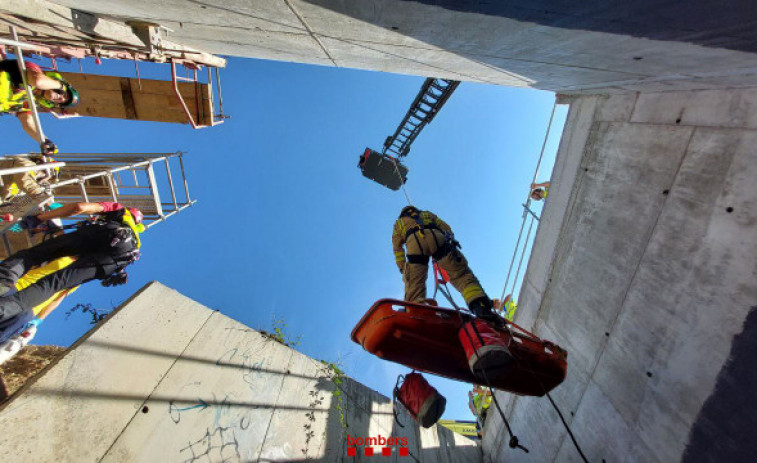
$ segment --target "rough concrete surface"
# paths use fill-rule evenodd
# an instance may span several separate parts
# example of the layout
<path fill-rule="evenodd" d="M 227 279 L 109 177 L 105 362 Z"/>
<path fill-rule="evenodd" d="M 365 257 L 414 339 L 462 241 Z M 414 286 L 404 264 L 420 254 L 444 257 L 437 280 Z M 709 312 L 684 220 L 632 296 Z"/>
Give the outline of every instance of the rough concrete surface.
<path fill-rule="evenodd" d="M 156 3 L 146 0 L 53 0 L 59 4 L 105 16 L 154 22 L 168 27 L 171 40 L 214 53 L 474 81 L 513 86 L 526 86 L 568 93 L 605 93 L 702 89 L 757 85 L 757 62 L 754 27 L 757 14 L 752 1 L 734 0 L 726 6 L 702 0 L 682 4 L 674 1 L 645 0 L 633 3 L 539 1 L 487 2 L 376 0 L 214 0 L 192 1 L 170 0 Z"/>
<path fill-rule="evenodd" d="M 151 283 L 107 319 L 0 409 L 0 446 L 5 456 L 22 457 L 25 461 L 106 462 L 214 462 L 337 461 L 347 458 L 353 461 L 365 461 L 364 446 L 357 447 L 356 457 L 346 457 L 346 437 L 407 437 L 410 453 L 420 462 L 481 462 L 481 449 L 475 442 L 441 427 L 419 430 L 405 412 L 399 413 L 405 428 L 395 426 L 390 399 L 346 377 L 340 387 L 342 402 L 334 398 L 335 384 L 325 365 L 229 318 L 204 307 L 159 283 Z M 382 445 L 371 446 L 383 461 L 398 461 L 398 447 L 392 447 L 392 457 L 381 457 Z M 28 436 L 46 436 L 35 440 Z"/>
<path fill-rule="evenodd" d="M 754 383 L 754 352 L 747 353 L 756 331 L 746 317 L 757 300 L 757 137 L 755 123 L 757 90 L 732 90 L 584 97 L 574 98 L 560 147 L 550 191 L 525 277 L 516 320 L 569 350 L 567 380 L 551 394 L 572 428 L 589 461 L 681 461 L 716 461 L 720 451 L 731 461 L 751 461 L 750 443 L 737 444 L 733 437 L 734 424 L 724 409 L 737 411 L 737 422 L 752 429 L 757 415 L 757 403 L 744 388 Z M 483 442 L 486 461 L 581 461 L 556 414 L 545 399 L 513 398 L 501 393 L 518 437 L 535 451 L 528 455 L 511 451 L 497 435 L 503 428 L 496 415 L 487 422 Z M 704 447 L 714 460 L 701 456 Z"/>

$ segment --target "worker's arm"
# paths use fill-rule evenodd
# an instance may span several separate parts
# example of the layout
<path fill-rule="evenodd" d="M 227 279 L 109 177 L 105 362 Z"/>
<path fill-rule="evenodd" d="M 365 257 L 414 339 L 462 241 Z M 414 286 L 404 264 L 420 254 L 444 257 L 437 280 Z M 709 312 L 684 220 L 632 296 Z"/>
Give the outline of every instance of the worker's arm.
<path fill-rule="evenodd" d="M 33 113 L 30 111 L 24 111 L 17 113 L 17 117 L 24 131 L 31 137 L 38 142 L 42 143 L 43 141 L 38 131 L 34 122 Z"/>
<path fill-rule="evenodd" d="M 36 66 L 27 66 L 26 74 L 27 78 L 27 83 L 31 86 L 39 90 L 54 90 L 63 89 L 64 85 L 59 80 L 51 78 L 44 74 L 41 69 Z"/>
<path fill-rule="evenodd" d="M 401 219 L 398 219 L 394 225 L 392 236 L 392 244 L 396 263 L 401 273 L 404 273 L 405 263 L 405 253 L 404 248 L 405 236 L 403 224 Z"/>
<path fill-rule="evenodd" d="M 541 183 L 532 183 L 531 187 L 532 189 L 543 188 L 549 188 L 550 186 L 550 182 L 545 182 Z"/>
<path fill-rule="evenodd" d="M 45 221 L 56 218 L 64 218 L 77 215 L 92 214 L 97 214 L 105 212 L 105 207 L 100 203 L 81 202 L 77 203 L 67 204 L 59 208 L 38 214 L 37 217 L 40 221 Z"/>

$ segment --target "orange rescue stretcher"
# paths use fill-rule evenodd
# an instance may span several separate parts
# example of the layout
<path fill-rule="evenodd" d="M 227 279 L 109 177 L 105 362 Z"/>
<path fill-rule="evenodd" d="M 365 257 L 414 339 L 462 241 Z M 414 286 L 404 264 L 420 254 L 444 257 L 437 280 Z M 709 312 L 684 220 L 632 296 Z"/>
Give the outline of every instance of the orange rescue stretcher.
<path fill-rule="evenodd" d="M 390 299 L 382 299 L 374 303 L 351 332 L 351 339 L 362 346 L 367 351 L 383 359 L 398 363 L 413 369 L 465 382 L 486 385 L 483 379 L 473 374 L 459 337 L 459 332 L 464 323 L 474 319 L 471 314 L 450 309 Z M 542 396 L 557 386 L 565 379 L 567 371 L 567 352 L 553 343 L 542 339 L 509 321 L 504 327 L 495 327 L 513 357 L 514 361 L 493 372 L 487 373 L 488 386 L 521 395 Z"/>

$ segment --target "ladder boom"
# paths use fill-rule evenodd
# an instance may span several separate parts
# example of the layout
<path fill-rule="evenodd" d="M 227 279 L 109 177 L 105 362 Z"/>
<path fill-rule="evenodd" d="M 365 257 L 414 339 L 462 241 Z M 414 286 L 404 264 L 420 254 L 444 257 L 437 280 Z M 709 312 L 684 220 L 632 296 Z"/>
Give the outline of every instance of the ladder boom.
<path fill-rule="evenodd" d="M 382 154 L 389 154 L 396 158 L 401 158 L 408 154 L 412 143 L 426 125 L 430 123 L 460 83 L 452 80 L 428 78 L 425 81 L 407 113 L 393 135 L 387 138 L 383 148 Z"/>

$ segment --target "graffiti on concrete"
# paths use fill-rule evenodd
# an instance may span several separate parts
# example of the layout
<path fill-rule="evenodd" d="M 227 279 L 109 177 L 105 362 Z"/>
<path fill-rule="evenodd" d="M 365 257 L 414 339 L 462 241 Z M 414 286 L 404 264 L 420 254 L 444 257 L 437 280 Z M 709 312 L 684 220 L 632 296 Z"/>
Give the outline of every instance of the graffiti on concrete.
<path fill-rule="evenodd" d="M 178 424 L 181 419 L 181 413 L 192 410 L 196 410 L 201 411 L 205 409 L 209 406 L 205 401 L 201 399 L 197 399 L 197 404 L 192 405 L 184 407 L 180 407 L 176 405 L 174 400 L 169 401 L 169 414 L 174 423 Z"/>
<path fill-rule="evenodd" d="M 243 370 L 242 377 L 245 382 L 250 385 L 254 384 L 254 381 L 262 378 L 263 374 L 262 370 L 265 363 L 266 359 L 255 361 L 255 354 L 248 349 L 240 352 L 239 348 L 234 347 L 228 350 L 216 361 L 216 365 L 222 365 L 231 363 L 235 360 L 237 361 L 241 360 L 240 368 Z"/>
<path fill-rule="evenodd" d="M 206 429 L 205 435 L 197 441 L 191 442 L 179 452 L 183 462 L 188 463 L 192 463 L 200 461 L 210 461 L 217 462 L 230 461 L 236 461 L 240 459 L 239 445 L 233 428 L 217 427 L 211 433 L 210 429 Z"/>

